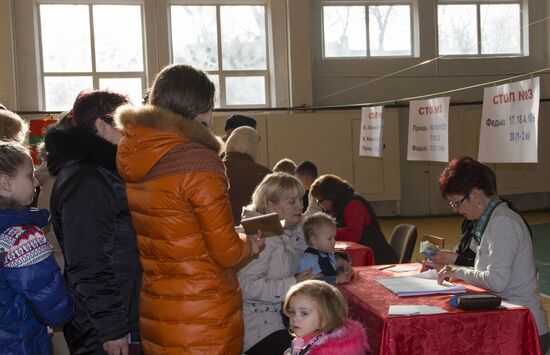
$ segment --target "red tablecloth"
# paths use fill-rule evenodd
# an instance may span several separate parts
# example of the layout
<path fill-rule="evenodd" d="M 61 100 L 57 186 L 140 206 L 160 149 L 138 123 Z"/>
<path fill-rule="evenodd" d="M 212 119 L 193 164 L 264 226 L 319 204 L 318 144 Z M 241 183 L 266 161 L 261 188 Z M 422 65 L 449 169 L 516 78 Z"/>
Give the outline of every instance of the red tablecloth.
<path fill-rule="evenodd" d="M 345 252 L 351 257 L 351 266 L 367 266 L 374 265 L 374 254 L 370 248 L 358 243 L 350 241 L 337 241 L 335 247 L 336 250 Z"/>
<path fill-rule="evenodd" d="M 466 354 L 509 355 L 528 354 L 540 354 L 536 324 L 529 310 L 525 308 L 501 309 L 482 311 L 464 311 L 451 307 L 449 303 L 450 295 L 436 295 L 402 298 L 395 295 L 375 281 L 379 278 L 406 276 L 408 274 L 377 270 L 380 266 L 356 267 L 354 281 L 339 286 L 348 302 L 351 317 L 361 322 L 365 327 L 372 354 L 404 354 L 409 355 L 442 354 L 451 355 Z M 437 306 L 448 311 L 448 313 L 433 315 L 403 316 L 388 316 L 388 306 L 408 304 Z M 466 284 L 468 290 L 476 289 Z"/>

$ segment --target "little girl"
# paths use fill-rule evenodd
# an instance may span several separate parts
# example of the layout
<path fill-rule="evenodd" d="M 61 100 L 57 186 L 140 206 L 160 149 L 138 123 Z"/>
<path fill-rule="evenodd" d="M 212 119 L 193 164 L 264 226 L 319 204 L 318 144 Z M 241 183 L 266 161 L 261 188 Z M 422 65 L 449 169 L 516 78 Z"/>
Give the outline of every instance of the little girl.
<path fill-rule="evenodd" d="M 52 254 L 52 249 L 41 229 L 48 224 L 49 211 L 23 207 L 31 203 L 38 183 L 34 176 L 33 164 L 27 149 L 16 142 L 0 142 L 0 354 L 52 354 L 51 342 L 46 325 L 57 326 L 62 325 L 73 317 L 74 299 L 68 292 L 58 266 Z"/>
<path fill-rule="evenodd" d="M 314 355 L 318 354 L 327 355 L 337 354 L 356 355 L 364 355 L 369 348 L 364 330 L 360 323 L 347 318 L 348 312 L 347 304 L 343 296 L 337 288 L 323 281 L 315 280 L 309 280 L 297 284 L 291 287 L 286 295 L 283 310 L 290 320 L 291 331 L 296 337 L 292 342 L 292 347 L 284 354 L 291 355 Z"/>

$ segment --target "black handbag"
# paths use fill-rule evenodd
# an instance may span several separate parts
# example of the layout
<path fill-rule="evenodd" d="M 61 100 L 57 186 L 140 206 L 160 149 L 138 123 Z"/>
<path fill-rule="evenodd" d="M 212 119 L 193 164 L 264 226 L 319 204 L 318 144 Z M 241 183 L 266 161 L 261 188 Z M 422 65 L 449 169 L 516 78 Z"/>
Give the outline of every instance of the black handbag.
<path fill-rule="evenodd" d="M 451 297 L 450 302 L 453 307 L 459 308 L 465 310 L 476 310 L 493 309 L 499 307 L 501 304 L 501 297 L 490 293 L 466 293 L 468 294 L 455 295 Z"/>

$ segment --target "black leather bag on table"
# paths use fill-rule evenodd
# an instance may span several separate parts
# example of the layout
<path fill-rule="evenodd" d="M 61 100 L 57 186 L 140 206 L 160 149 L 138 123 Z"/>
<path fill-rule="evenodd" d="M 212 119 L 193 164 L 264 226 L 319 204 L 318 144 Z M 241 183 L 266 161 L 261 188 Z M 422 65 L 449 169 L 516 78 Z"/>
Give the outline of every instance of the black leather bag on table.
<path fill-rule="evenodd" d="M 465 310 L 476 310 L 493 309 L 499 307 L 501 304 L 501 297 L 490 293 L 468 293 L 466 294 L 456 295 L 452 296 L 450 301 L 452 306 L 458 308 Z"/>

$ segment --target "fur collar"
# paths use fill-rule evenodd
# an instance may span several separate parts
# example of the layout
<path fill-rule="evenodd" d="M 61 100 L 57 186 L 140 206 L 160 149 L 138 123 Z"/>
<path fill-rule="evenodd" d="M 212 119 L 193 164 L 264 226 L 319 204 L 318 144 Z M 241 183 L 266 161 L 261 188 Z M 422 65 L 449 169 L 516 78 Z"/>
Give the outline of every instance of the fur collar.
<path fill-rule="evenodd" d="M 61 167 L 70 161 L 79 160 L 95 163 L 111 171 L 116 171 L 116 156 L 117 146 L 92 133 L 81 128 L 67 125 L 56 125 L 49 128 L 45 136 L 45 148 L 47 152 L 46 158 L 49 172 L 52 176 L 56 176 Z"/>
<path fill-rule="evenodd" d="M 184 118 L 184 117 L 173 112 L 162 108 L 150 105 L 146 105 L 141 107 L 134 107 L 130 105 L 125 105 L 118 108 L 115 115 L 115 125 L 124 131 L 129 123 L 154 129 L 173 133 L 186 137 L 192 141 L 199 143 L 216 152 L 220 153 L 223 143 L 221 143 L 219 138 L 214 135 L 209 128 L 204 126 L 201 122 Z"/>

